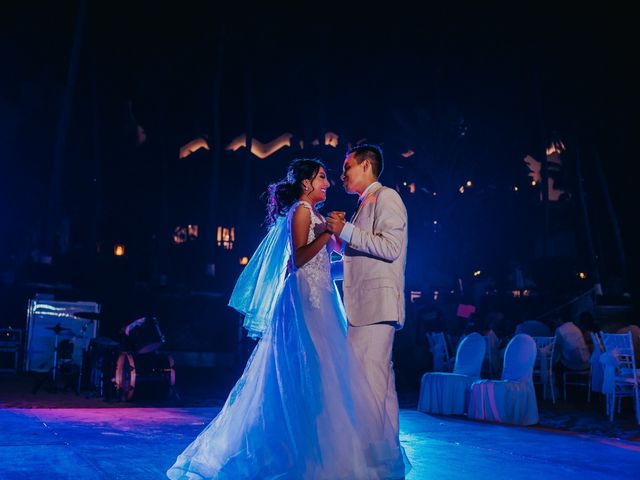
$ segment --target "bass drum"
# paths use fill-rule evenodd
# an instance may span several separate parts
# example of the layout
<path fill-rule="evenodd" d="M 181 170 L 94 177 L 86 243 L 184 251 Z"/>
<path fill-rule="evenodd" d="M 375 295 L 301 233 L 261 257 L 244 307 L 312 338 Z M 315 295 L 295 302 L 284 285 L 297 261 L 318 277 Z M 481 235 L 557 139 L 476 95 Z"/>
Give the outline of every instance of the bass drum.
<path fill-rule="evenodd" d="M 116 361 L 115 385 L 122 398 L 127 401 L 143 399 L 167 399 L 173 391 L 175 379 L 174 359 L 169 355 L 157 352 L 141 354 L 122 352 Z"/>

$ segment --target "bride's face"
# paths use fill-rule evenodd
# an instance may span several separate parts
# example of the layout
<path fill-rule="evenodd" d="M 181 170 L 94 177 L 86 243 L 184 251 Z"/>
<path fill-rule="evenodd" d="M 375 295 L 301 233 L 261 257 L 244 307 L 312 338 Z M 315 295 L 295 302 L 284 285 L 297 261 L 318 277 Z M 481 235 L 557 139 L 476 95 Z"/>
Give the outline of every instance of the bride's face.
<path fill-rule="evenodd" d="M 320 167 L 318 172 L 314 179 L 310 183 L 310 188 L 307 194 L 309 201 L 314 204 L 326 201 L 326 190 L 329 188 L 330 184 L 327 178 L 327 175 L 324 168 Z"/>

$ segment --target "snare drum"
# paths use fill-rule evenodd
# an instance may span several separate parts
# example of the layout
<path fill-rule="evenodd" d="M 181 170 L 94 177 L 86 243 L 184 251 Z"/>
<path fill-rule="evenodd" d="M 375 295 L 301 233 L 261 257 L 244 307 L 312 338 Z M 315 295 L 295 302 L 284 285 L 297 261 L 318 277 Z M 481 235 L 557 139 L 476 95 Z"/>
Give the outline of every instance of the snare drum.
<path fill-rule="evenodd" d="M 122 352 L 117 360 L 115 376 L 115 386 L 125 400 L 149 398 L 168 398 L 173 389 L 175 381 L 174 359 L 169 355 L 157 352 L 140 354 L 126 352 Z"/>

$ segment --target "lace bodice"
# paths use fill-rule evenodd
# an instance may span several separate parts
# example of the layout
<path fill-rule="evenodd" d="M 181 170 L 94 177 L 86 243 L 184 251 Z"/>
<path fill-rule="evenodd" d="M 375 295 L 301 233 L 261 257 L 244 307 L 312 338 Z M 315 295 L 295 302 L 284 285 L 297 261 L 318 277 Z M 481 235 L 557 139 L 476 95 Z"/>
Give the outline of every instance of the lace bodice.
<path fill-rule="evenodd" d="M 310 291 L 310 301 L 312 306 L 316 308 L 320 308 L 320 289 L 331 289 L 330 257 L 327 248 L 323 247 L 312 259 L 302 266 L 296 269 L 309 283 Z M 323 217 L 313 209 L 309 203 L 304 201 L 300 201 L 291 206 L 289 213 L 289 225 L 291 226 L 292 217 L 296 209 L 301 206 L 307 208 L 311 214 L 311 221 L 308 234 L 307 244 L 311 243 L 324 229 L 325 221 Z"/>

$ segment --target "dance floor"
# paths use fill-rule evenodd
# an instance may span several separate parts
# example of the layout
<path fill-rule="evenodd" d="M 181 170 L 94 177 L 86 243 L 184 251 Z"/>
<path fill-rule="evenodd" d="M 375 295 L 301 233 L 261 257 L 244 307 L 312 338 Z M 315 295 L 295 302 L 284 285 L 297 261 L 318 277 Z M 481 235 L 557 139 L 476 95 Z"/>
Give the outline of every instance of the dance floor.
<path fill-rule="evenodd" d="M 0 409 L 0 479 L 25 479 L 44 478 L 48 480 L 67 479 L 161 479 L 177 455 L 216 414 L 218 408 L 96 408 L 18 409 Z M 430 479 L 571 478 L 625 479 L 637 477 L 640 467 L 640 443 L 533 427 L 526 428 L 475 422 L 457 417 L 435 417 L 412 410 L 401 410 L 401 440 L 414 467 L 406 480 Z"/>

